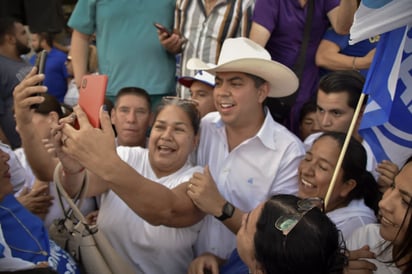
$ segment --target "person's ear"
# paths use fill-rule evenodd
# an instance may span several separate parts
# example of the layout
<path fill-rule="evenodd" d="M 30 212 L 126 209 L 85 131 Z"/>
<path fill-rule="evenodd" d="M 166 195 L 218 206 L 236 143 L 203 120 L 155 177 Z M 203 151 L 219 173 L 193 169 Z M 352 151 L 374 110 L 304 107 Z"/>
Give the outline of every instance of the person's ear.
<path fill-rule="evenodd" d="M 343 197 L 347 197 L 351 191 L 355 188 L 357 184 L 356 180 L 352 179 L 346 180 L 348 181 L 343 182 L 342 186 L 340 190 L 340 196 Z"/>
<path fill-rule="evenodd" d="M 268 82 L 264 82 L 266 83 L 261 84 L 258 89 L 258 99 L 259 103 L 263 103 L 264 101 L 268 96 L 270 88 L 270 84 Z"/>
<path fill-rule="evenodd" d="M 115 108 L 113 108 L 112 107 L 110 116 L 111 120 L 111 122 L 114 126 L 115 122 Z"/>

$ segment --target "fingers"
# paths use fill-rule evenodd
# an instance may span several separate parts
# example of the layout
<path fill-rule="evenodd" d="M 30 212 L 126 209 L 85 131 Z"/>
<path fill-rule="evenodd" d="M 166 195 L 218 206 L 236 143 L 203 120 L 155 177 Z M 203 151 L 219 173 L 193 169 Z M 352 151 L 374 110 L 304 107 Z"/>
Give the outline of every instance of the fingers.
<path fill-rule="evenodd" d="M 114 135 L 111 119 L 107 110 L 106 111 L 104 106 L 102 106 L 100 110 L 99 116 L 100 120 L 101 128 L 104 133 L 109 133 Z"/>
<path fill-rule="evenodd" d="M 90 123 L 86 114 L 79 105 L 76 105 L 73 109 L 75 114 L 77 118 L 77 122 L 79 123 L 80 128 L 92 127 L 92 125 Z M 72 117 L 74 117 L 73 115 Z M 71 137 L 70 135 L 69 137 Z"/>
<path fill-rule="evenodd" d="M 43 81 L 45 77 L 43 73 L 38 75 L 36 74 L 36 70 L 34 67 L 29 73 L 15 88 L 13 94 L 17 101 L 20 101 L 25 99 L 25 98 L 29 97 L 38 93 L 44 93 L 48 90 L 46 86 L 38 86 L 37 84 L 41 81 Z M 43 97 L 42 100 L 44 100 Z"/>

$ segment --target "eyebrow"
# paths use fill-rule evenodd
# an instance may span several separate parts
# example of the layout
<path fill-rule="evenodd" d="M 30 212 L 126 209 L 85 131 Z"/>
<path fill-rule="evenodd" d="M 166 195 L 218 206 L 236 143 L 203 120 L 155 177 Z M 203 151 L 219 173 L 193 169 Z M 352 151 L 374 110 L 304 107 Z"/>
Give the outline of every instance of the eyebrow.
<path fill-rule="evenodd" d="M 179 122 L 174 122 L 172 123 L 175 127 L 176 126 L 182 125 L 187 127 L 188 125 L 186 123 L 178 121 Z M 158 120 L 158 118 L 155 122 L 163 124 L 167 124 L 167 122 L 163 120 Z"/>
<path fill-rule="evenodd" d="M 334 164 L 329 161 L 325 158 L 319 157 L 320 161 L 328 163 L 330 166 L 334 167 L 337 165 L 335 164 Z M 313 158 L 313 153 L 309 151 L 307 151 L 306 154 L 312 156 Z"/>
<path fill-rule="evenodd" d="M 243 78 L 239 76 L 234 76 L 225 80 L 227 81 L 242 80 L 243 80 Z M 217 77 L 216 75 L 215 80 L 218 80 L 222 81 L 223 79 L 218 76 Z"/>
<path fill-rule="evenodd" d="M 408 198 L 412 199 L 412 194 L 411 194 L 408 192 L 404 190 L 400 189 L 399 188 L 399 192 L 403 195 L 407 196 Z"/>

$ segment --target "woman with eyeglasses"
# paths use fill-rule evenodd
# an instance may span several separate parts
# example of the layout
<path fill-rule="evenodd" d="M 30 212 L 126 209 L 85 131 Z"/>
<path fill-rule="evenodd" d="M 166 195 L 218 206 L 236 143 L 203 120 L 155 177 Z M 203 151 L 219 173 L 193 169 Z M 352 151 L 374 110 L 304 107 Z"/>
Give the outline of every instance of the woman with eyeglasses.
<path fill-rule="evenodd" d="M 26 158 L 25 150 L 22 148 L 17 148 L 15 153 L 20 162 L 25 169 L 28 175 L 23 189 L 19 194 L 18 200 L 31 211 L 42 219 L 46 227 L 49 227 L 55 219 L 62 218 L 62 212 L 61 207 L 57 199 L 57 191 L 49 181 L 42 181 L 36 178 Z M 32 110 L 22 112 L 22 108 L 15 108 L 19 115 L 25 115 L 28 123 L 22 124 L 20 119 L 17 125 L 17 130 L 27 131 L 32 129 L 39 139 L 47 139 L 51 138 L 51 130 L 52 126 L 57 124 L 60 119 L 69 115 L 72 111 L 71 107 L 61 103 L 52 95 L 46 93 L 41 95 L 45 99 Z M 85 214 L 95 209 L 95 200 L 91 198 L 85 200 L 81 208 L 82 212 Z M 17 107 L 19 105 L 21 98 L 16 96 L 15 101 Z"/>
<path fill-rule="evenodd" d="M 333 191 L 326 209 L 326 213 L 342 232 L 345 239 L 356 229 L 367 224 L 377 222 L 376 217 L 378 213 L 378 203 L 381 198 L 381 194 L 372 174 L 366 170 L 366 164 L 367 158 L 365 150 L 361 144 L 353 138 L 351 138 L 339 172 L 337 178 Z M 330 132 L 326 132 L 321 135 L 313 144 L 301 161 L 298 171 L 299 181 L 299 185 L 298 196 L 302 198 L 313 197 L 320 197 L 324 199 L 326 195 L 341 151 L 346 137 L 346 133 Z"/>
<path fill-rule="evenodd" d="M 318 198 L 301 199 L 291 195 L 275 195 L 243 217 L 241 227 L 237 234 L 237 250 L 233 251 L 227 262 L 209 253 L 202 255 L 192 262 L 189 268 L 188 274 L 201 274 L 206 273 L 219 274 L 296 274 L 300 273 L 311 274 L 324 274 L 341 273 L 346 262 L 345 249 L 339 232 L 333 222 L 322 212 L 323 200 Z"/>
<path fill-rule="evenodd" d="M 412 157 L 410 157 L 395 178 L 393 183 L 390 188 L 386 190 L 381 201 L 379 203 L 380 224 L 370 224 L 355 231 L 347 241 L 347 246 L 349 250 L 355 250 L 350 253 L 349 265 L 346 270 L 345 274 L 367 273 L 384 274 L 407 274 L 412 273 L 412 205 Z"/>

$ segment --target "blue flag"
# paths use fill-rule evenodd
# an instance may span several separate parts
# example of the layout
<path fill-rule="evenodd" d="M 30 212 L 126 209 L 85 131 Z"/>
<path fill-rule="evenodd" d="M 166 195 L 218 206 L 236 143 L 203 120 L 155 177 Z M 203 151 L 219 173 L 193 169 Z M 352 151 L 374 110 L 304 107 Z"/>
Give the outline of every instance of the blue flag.
<path fill-rule="evenodd" d="M 389 160 L 401 166 L 408 157 L 412 155 L 412 30 L 410 25 L 386 33 L 382 35 L 376 49 L 375 57 L 368 74 L 363 91 L 370 96 L 360 126 L 360 133 L 371 148 L 377 161 L 380 162 L 385 159 Z"/>

